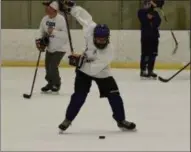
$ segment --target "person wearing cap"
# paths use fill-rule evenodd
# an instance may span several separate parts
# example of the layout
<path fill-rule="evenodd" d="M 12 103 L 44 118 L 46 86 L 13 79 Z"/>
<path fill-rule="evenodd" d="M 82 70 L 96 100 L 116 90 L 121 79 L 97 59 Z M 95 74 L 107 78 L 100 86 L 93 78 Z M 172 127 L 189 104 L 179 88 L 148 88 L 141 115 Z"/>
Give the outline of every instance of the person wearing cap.
<path fill-rule="evenodd" d="M 44 2 L 43 4 L 45 7 L 46 14 L 41 21 L 40 26 L 40 36 L 38 36 L 42 38 L 42 37 L 47 34 L 49 38 L 49 43 L 46 50 L 45 59 L 45 66 L 46 74 L 45 78 L 47 82 L 48 82 L 46 86 L 42 87 L 41 91 L 43 92 L 47 92 L 51 91 L 53 92 L 57 92 L 60 90 L 61 84 L 61 79 L 59 74 L 59 70 L 58 68 L 61 61 L 65 54 L 69 49 L 69 43 L 65 18 L 60 14 L 59 13 L 59 5 L 57 1 L 53 1 L 51 2 Z M 37 47 L 38 49 L 38 44 Z"/>

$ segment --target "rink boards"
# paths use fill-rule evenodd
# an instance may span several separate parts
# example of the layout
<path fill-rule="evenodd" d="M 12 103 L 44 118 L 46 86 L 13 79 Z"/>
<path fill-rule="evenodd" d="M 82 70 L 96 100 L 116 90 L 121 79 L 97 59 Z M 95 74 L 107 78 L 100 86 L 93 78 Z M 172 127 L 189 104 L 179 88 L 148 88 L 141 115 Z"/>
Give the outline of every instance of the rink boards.
<path fill-rule="evenodd" d="M 1 56 L 2 66 L 23 66 L 27 67 L 30 66 L 35 66 L 38 55 L 38 51 L 35 47 L 35 39 L 38 34 L 38 30 L 16 29 L 2 29 L 2 35 Z M 157 59 L 156 67 L 159 69 L 175 69 L 179 68 L 184 64 L 190 61 L 190 35 L 189 31 L 174 31 L 176 37 L 179 44 L 177 52 L 175 55 L 172 55 L 173 49 L 175 48 L 175 44 L 170 32 L 171 31 L 161 31 L 160 43 L 159 48 L 159 55 Z M 139 68 L 140 52 L 140 30 L 111 30 L 111 41 L 115 48 L 116 57 L 111 65 L 112 68 Z M 85 44 L 83 36 L 83 32 L 80 30 L 71 30 L 71 32 L 74 49 L 77 53 L 81 53 L 85 48 Z M 61 63 L 61 67 L 68 67 L 68 60 L 66 56 Z M 43 53 L 40 65 L 44 67 L 44 55 Z"/>

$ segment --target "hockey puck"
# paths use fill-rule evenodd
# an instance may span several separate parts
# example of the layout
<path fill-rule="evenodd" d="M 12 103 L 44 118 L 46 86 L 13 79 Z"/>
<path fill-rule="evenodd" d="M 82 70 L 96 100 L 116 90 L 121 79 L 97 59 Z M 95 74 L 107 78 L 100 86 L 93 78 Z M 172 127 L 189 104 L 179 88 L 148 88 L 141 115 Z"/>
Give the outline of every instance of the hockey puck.
<path fill-rule="evenodd" d="M 99 139 L 105 139 L 105 136 L 99 136 Z"/>

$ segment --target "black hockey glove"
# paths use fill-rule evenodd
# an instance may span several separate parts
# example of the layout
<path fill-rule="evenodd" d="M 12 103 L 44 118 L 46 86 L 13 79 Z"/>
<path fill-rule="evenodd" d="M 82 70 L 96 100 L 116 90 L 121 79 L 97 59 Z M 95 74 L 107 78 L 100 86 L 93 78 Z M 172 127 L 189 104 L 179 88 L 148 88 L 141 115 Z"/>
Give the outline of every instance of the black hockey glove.
<path fill-rule="evenodd" d="M 154 0 L 154 1 L 156 4 L 158 8 L 162 9 L 164 4 L 165 4 L 165 0 Z"/>
<path fill-rule="evenodd" d="M 165 0 L 146 0 L 144 1 L 150 3 L 153 8 L 158 8 L 162 9 L 165 2 Z"/>
<path fill-rule="evenodd" d="M 47 36 L 45 36 L 41 38 L 36 40 L 36 46 L 38 49 L 40 51 L 44 52 L 46 48 L 49 44 L 49 37 Z"/>
<path fill-rule="evenodd" d="M 63 6 L 61 11 L 65 11 L 64 12 L 69 14 L 71 10 L 72 7 L 76 5 L 76 3 L 74 1 L 70 0 L 64 0 L 63 2 Z"/>
<path fill-rule="evenodd" d="M 69 56 L 68 55 L 69 61 L 69 65 L 74 66 L 78 68 L 81 68 L 82 64 L 83 65 L 85 57 L 83 55 L 73 54 Z"/>

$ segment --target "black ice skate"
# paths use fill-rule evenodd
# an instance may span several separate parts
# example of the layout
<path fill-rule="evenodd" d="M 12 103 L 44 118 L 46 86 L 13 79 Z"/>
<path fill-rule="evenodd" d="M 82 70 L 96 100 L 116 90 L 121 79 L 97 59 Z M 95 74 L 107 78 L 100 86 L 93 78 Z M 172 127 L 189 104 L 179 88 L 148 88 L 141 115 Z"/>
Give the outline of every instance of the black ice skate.
<path fill-rule="evenodd" d="M 149 78 L 156 80 L 158 76 L 157 75 L 157 74 L 153 72 L 149 72 L 148 75 Z"/>
<path fill-rule="evenodd" d="M 61 134 L 71 125 L 71 121 L 70 121 L 66 119 L 57 127 L 60 129 L 59 133 Z"/>
<path fill-rule="evenodd" d="M 135 123 L 124 120 L 125 121 L 119 122 L 117 123 L 118 127 L 123 131 L 131 130 L 135 130 L 136 128 L 136 124 Z"/>
<path fill-rule="evenodd" d="M 47 84 L 47 85 L 41 88 L 42 93 L 43 92 L 46 92 L 51 91 L 52 87 L 52 85 L 51 84 Z"/>
<path fill-rule="evenodd" d="M 62 85 L 53 85 L 51 89 L 52 92 L 58 92 L 60 90 L 60 86 Z"/>
<path fill-rule="evenodd" d="M 141 79 L 144 79 L 142 80 L 147 79 L 149 78 L 147 72 L 145 71 L 141 71 L 140 74 Z"/>

